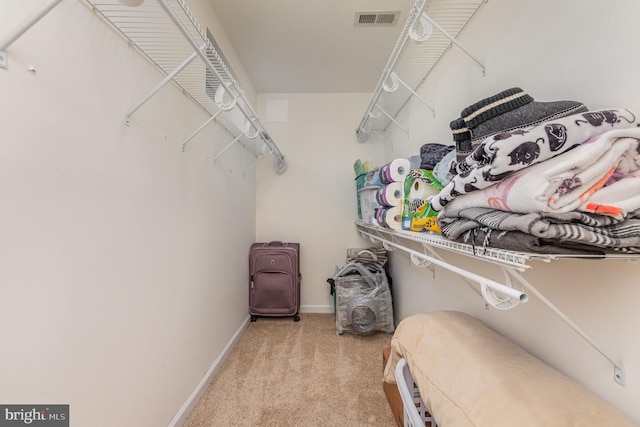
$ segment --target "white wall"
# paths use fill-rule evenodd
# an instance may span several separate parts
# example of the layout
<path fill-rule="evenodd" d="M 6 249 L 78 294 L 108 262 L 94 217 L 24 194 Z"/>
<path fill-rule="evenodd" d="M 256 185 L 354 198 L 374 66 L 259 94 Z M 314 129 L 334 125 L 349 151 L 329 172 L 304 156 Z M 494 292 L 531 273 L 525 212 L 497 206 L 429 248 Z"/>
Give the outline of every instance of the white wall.
<path fill-rule="evenodd" d="M 582 101 L 591 109 L 608 108 L 627 108 L 640 113 L 640 82 L 635 71 L 640 65 L 640 58 L 630 52 L 640 34 L 635 18 L 640 14 L 640 3 L 633 1 L 617 1 L 604 7 L 600 1 L 562 1 L 515 2 L 506 0 L 490 0 L 459 39 L 465 47 L 486 63 L 487 75 L 483 78 L 479 66 L 457 49 L 450 50 L 418 92 L 436 107 L 436 118 L 415 99 L 402 115 L 411 136 L 407 137 L 396 128 L 388 132 L 394 151 L 386 154 L 388 160 L 415 154 L 424 141 L 452 144 L 449 122 L 458 117 L 462 109 L 478 100 L 515 86 L 521 87 L 539 101 L 567 99 Z M 544 360 L 585 385 L 640 423 L 640 407 L 636 404 L 640 391 L 640 333 L 636 326 L 640 321 L 637 307 L 640 296 L 637 280 L 640 265 L 618 260 L 561 260 L 546 264 L 537 261 L 524 277 L 584 330 L 608 355 L 622 364 L 626 371 L 627 384 L 624 388 L 613 381 L 613 366 L 569 328 L 539 300 L 532 295 L 529 301 L 508 312 L 484 310 L 482 299 L 458 277 L 436 268 L 435 274 L 412 266 L 404 256 L 395 253 L 392 260 L 397 312 L 399 320 L 416 312 L 449 309 L 462 310 L 476 315 Z M 448 260 L 496 280 L 503 280 L 500 271 L 495 267 L 460 256 L 442 253 Z"/>
<path fill-rule="evenodd" d="M 209 117 L 171 84 L 165 88 L 134 114 L 131 128 L 124 125 L 124 113 L 164 77 L 80 1 L 65 0 L 7 49 L 10 68 L 0 71 L 0 194 L 2 198 L 0 237 L 0 399 L 3 404 L 70 403 L 72 426 L 150 426 L 167 425 L 247 318 L 247 249 L 255 238 L 255 170 L 242 174 L 254 158 L 237 144 L 213 164 L 213 156 L 231 140 L 227 134 L 211 125 L 181 150 L 182 141 Z M 217 22 L 206 1 L 195 2 L 202 26 Z M 224 34 L 215 34 L 220 43 L 228 44 Z M 239 64 L 232 64 L 237 73 L 245 75 Z M 254 96 L 251 86 L 246 87 L 248 96 Z M 228 48 L 226 58 L 236 58 Z"/>
<path fill-rule="evenodd" d="M 353 163 L 358 158 L 378 163 L 383 159 L 383 149 L 380 141 L 372 141 L 370 146 L 355 143 L 355 130 L 365 105 L 369 102 L 370 94 L 259 94 L 258 99 L 259 115 L 264 118 L 271 135 L 286 156 L 288 169 L 280 176 L 273 171 L 271 159 L 264 159 L 258 164 L 257 181 L 257 241 L 277 240 L 301 243 L 301 271 L 302 275 L 301 296 L 302 311 L 325 311 L 333 309 L 333 302 L 326 279 L 334 275 L 336 267 L 345 265 L 346 249 L 363 245 L 352 223 L 357 218 L 356 187 Z M 272 113 L 265 108 L 269 100 L 287 106 L 286 122 L 269 121 Z M 370 151 L 377 146 L 378 150 Z"/>

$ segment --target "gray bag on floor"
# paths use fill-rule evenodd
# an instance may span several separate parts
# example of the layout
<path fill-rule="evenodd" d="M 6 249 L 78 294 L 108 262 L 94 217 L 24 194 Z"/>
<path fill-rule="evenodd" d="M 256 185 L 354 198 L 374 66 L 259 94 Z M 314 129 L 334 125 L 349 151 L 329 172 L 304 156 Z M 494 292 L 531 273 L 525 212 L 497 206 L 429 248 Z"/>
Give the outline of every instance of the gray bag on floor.
<path fill-rule="evenodd" d="M 334 276 L 336 299 L 336 331 L 339 335 L 346 332 L 362 335 L 368 335 L 380 331 L 391 334 L 395 329 L 391 293 L 387 279 L 386 272 L 382 269 L 373 272 L 359 262 L 351 262 L 336 272 Z"/>

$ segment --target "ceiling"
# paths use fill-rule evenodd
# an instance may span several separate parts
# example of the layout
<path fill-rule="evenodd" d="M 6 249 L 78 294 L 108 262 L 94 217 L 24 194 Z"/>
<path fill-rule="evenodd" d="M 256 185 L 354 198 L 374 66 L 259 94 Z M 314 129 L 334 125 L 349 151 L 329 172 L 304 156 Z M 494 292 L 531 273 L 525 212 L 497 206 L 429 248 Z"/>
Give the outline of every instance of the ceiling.
<path fill-rule="evenodd" d="M 209 0 L 215 11 L 258 93 L 319 93 L 342 92 L 373 92 L 414 3 L 413 0 Z M 401 11 L 394 26 L 383 25 L 355 26 L 356 12 Z"/>

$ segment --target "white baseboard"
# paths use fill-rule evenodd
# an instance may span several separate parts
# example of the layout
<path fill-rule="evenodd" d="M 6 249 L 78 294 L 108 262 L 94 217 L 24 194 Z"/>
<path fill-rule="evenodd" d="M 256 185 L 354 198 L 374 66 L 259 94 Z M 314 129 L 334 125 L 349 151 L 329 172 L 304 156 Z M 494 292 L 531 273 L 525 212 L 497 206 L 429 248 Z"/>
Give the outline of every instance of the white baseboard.
<path fill-rule="evenodd" d="M 247 327 L 250 322 L 250 316 L 247 317 L 220 354 L 210 367 L 191 394 L 187 399 L 167 427 L 177 427 L 182 426 L 202 395 L 205 391 L 220 367 L 222 363 Z"/>
<path fill-rule="evenodd" d="M 302 305 L 300 308 L 300 313 L 334 313 L 334 306 L 332 305 Z"/>

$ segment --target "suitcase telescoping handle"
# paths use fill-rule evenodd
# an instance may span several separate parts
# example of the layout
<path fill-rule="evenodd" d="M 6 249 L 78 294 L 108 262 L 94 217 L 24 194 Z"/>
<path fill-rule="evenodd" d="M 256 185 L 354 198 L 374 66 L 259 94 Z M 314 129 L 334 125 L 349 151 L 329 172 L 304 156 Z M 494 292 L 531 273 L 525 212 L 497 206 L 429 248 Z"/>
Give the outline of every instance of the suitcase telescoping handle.
<path fill-rule="evenodd" d="M 265 244 L 265 246 L 287 246 L 288 244 L 287 242 L 279 241 L 270 241 L 270 242 Z"/>

